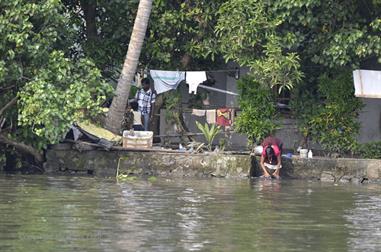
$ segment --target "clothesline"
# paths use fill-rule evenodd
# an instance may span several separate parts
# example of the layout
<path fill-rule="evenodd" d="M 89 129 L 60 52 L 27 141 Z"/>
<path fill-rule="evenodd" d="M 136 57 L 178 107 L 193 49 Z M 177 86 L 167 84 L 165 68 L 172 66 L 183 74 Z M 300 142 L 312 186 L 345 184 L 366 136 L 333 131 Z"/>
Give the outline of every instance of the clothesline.
<path fill-rule="evenodd" d="M 236 67 L 238 68 L 228 69 L 211 70 L 178 70 L 180 69 L 172 70 L 163 70 L 166 71 L 173 71 L 184 72 L 201 71 L 213 73 L 216 72 L 234 72 L 239 71 L 240 73 L 240 68 Z M 136 72 L 147 72 L 147 74 L 150 70 L 154 70 L 155 69 L 151 69 L 145 68 L 146 69 L 141 69 Z"/>
<path fill-rule="evenodd" d="M 199 85 L 198 87 L 214 91 L 218 92 L 232 95 L 237 96 L 238 96 L 238 94 L 227 90 L 224 90 L 216 88 L 203 85 Z"/>
<path fill-rule="evenodd" d="M 192 93 L 197 94 L 197 90 L 199 86 L 202 88 L 226 94 L 238 96 L 238 94 L 231 91 L 216 88 L 207 86 L 202 84 L 208 80 L 207 73 L 206 71 L 178 71 L 158 70 L 154 70 L 150 69 L 149 73 L 154 82 L 154 88 L 157 94 L 160 94 L 168 91 L 177 89 L 177 88 L 182 81 L 186 81 L 189 86 L 189 93 L 192 94 Z M 239 77 L 239 70 L 238 68 L 234 70 L 235 72 L 235 78 Z"/>

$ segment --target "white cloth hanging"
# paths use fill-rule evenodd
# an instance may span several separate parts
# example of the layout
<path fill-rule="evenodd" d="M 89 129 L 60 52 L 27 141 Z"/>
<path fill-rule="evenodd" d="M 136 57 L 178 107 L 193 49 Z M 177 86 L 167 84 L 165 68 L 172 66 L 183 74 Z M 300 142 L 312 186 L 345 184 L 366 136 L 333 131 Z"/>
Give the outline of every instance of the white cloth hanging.
<path fill-rule="evenodd" d="M 157 94 L 163 93 L 177 88 L 181 81 L 185 80 L 185 72 L 181 71 L 172 71 L 154 70 L 150 70 L 150 74 L 154 82 L 154 87 Z"/>
<path fill-rule="evenodd" d="M 381 98 L 381 71 L 363 70 L 357 70 L 353 71 L 353 76 L 355 91 L 355 96 L 357 97 L 372 98 Z"/>
<path fill-rule="evenodd" d="M 210 124 L 215 124 L 216 122 L 216 110 L 214 109 L 210 110 L 206 110 L 206 121 Z"/>
<path fill-rule="evenodd" d="M 192 111 L 192 115 L 198 116 L 200 117 L 205 116 L 206 110 L 197 109 L 193 109 Z"/>
<path fill-rule="evenodd" d="M 193 91 L 194 94 L 197 94 L 197 87 L 202 83 L 207 80 L 206 72 L 204 71 L 187 71 L 186 74 L 186 81 L 189 85 L 189 91 L 190 95 Z"/>

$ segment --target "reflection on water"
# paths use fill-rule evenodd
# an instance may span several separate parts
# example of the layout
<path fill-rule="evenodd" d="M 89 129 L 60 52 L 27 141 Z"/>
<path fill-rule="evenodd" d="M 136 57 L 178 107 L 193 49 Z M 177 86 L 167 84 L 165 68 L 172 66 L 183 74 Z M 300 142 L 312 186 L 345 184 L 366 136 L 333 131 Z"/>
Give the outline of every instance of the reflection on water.
<path fill-rule="evenodd" d="M 381 196 L 378 192 L 378 195 L 362 193 L 357 193 L 354 195 L 355 201 L 353 209 L 348 209 L 345 217 L 348 222 L 347 226 L 350 231 L 350 237 L 348 240 L 348 245 L 351 251 L 381 251 Z M 380 189 L 378 186 L 374 186 L 375 191 Z"/>
<path fill-rule="evenodd" d="M 229 180 L 223 179 L 198 180 L 194 179 L 159 179 L 153 182 L 143 180 L 128 182 L 117 182 L 111 179 L 100 179 L 84 177 L 6 176 L 0 176 L 0 251 L 177 251 L 381 251 L 381 185 L 335 185 L 308 181 Z"/>

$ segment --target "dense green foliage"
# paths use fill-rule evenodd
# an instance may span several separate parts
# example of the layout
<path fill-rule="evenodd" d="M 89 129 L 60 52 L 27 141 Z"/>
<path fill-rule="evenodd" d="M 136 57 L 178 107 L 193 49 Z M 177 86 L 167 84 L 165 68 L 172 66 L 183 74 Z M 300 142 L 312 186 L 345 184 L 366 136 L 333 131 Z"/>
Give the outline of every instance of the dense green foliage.
<path fill-rule="evenodd" d="M 280 90 L 284 87 L 290 89 L 301 80 L 303 74 L 300 70 L 299 57 L 296 53 L 290 50 L 295 43 L 296 38 L 295 34 L 288 32 L 284 34 L 279 31 L 280 27 L 285 21 L 284 13 L 276 14 L 276 5 L 266 1 L 262 1 L 231 0 L 225 2 L 219 10 L 219 17 L 216 29 L 216 33 L 222 53 L 226 61 L 234 61 L 240 64 L 251 68 L 255 80 L 263 85 L 274 86 L 280 86 Z"/>
<path fill-rule="evenodd" d="M 346 71 L 334 77 L 330 77 L 327 75 L 322 75 L 319 80 L 318 90 L 313 99 L 308 96 L 309 90 L 307 90 L 300 97 L 301 102 L 295 102 L 294 107 L 298 109 L 298 114 L 301 130 L 305 136 L 310 138 L 314 141 L 320 143 L 326 151 L 343 153 L 353 151 L 356 146 L 356 137 L 359 131 L 359 124 L 357 117 L 362 107 L 361 101 L 354 96 L 354 89 L 350 71 Z"/>
<path fill-rule="evenodd" d="M 377 142 L 369 142 L 371 143 L 358 144 L 354 151 L 355 154 L 362 158 L 381 159 L 381 142 L 379 141 Z"/>
<path fill-rule="evenodd" d="M 207 1 L 197 0 L 191 1 L 169 0 L 170 1 L 156 0 L 154 3 L 147 41 L 143 55 L 142 61 L 151 67 L 170 68 L 176 68 L 188 70 L 203 69 L 216 69 L 219 64 L 223 63 L 221 53 L 216 45 L 216 39 L 214 31 L 218 18 L 217 12 L 224 0 Z"/>
<path fill-rule="evenodd" d="M 80 60 L 75 64 L 71 64 L 69 60 L 64 58 L 62 52 L 52 52 L 46 66 L 43 71 L 36 74 L 32 80 L 25 84 L 19 93 L 19 125 L 32 129 L 35 134 L 45 140 L 45 144 L 51 143 L 55 143 L 62 139 L 74 121 L 81 120 L 87 117 L 93 118 L 98 114 L 102 112 L 100 105 L 105 101 L 108 88 L 100 78 L 100 73 L 90 61 L 86 60 Z"/>
<path fill-rule="evenodd" d="M 271 90 L 268 86 L 262 86 L 251 76 L 246 76 L 239 81 L 238 82 L 238 86 L 240 95 L 239 104 L 242 111 L 239 115 L 235 122 L 235 129 L 239 132 L 247 134 L 249 139 L 253 143 L 258 143 L 269 134 L 273 132 L 276 128 L 276 124 L 274 123 L 275 113 L 276 112 Z"/>
<path fill-rule="evenodd" d="M 72 55 L 77 56 L 85 55 L 87 57 L 91 58 L 98 68 L 102 70 L 103 77 L 107 77 L 109 81 L 116 81 L 120 73 L 119 71 L 125 57 L 133 25 L 137 10 L 139 0 L 99 0 L 95 1 L 79 0 L 61 0 L 67 10 L 66 14 L 69 15 L 69 22 L 76 27 L 74 42 L 81 46 L 72 51 Z"/>
<path fill-rule="evenodd" d="M 257 80 L 271 86 L 277 85 L 285 87 L 292 87 L 301 81 L 302 76 L 310 74 L 307 67 L 314 66 L 322 66 L 317 70 L 322 73 L 327 69 L 340 66 L 359 66 L 363 60 L 380 56 L 380 23 L 379 15 L 381 7 L 379 1 L 369 0 L 360 1 L 352 0 L 327 1 L 313 0 L 292 1 L 288 0 L 270 1 L 259 0 L 249 1 L 245 0 L 189 1 L 172 0 L 166 1 L 156 0 L 153 7 L 147 38 L 141 59 L 141 66 L 153 68 L 206 69 L 215 68 L 222 63 L 222 58 L 226 61 L 235 61 L 242 65 L 251 67 Z M 71 22 L 78 27 L 76 40 L 84 50 L 76 50 L 76 55 L 83 53 L 92 58 L 105 73 L 119 68 L 123 60 L 129 39 L 138 1 L 134 0 L 85 1 L 63 0 L 71 16 Z"/>
<path fill-rule="evenodd" d="M 203 1 L 199 0 L 191 1 L 169 0 L 170 1 L 155 0 L 153 4 L 149 28 L 140 61 L 140 67 L 171 69 L 175 68 L 182 69 L 196 69 L 215 68 L 217 64 L 223 63 L 221 55 L 215 44 L 216 41 L 214 31 L 218 13 L 216 11 L 224 1 L 220 0 L 214 1 Z M 117 78 L 127 49 L 137 8 L 137 0 L 86 1 L 64 0 L 62 1 L 70 12 L 72 22 L 78 26 L 77 35 L 77 40 L 86 56 L 91 57 L 98 67 L 102 69 L 104 76 Z M 92 28 L 96 27 L 95 31 L 85 28 L 89 22 Z M 87 9 L 93 10 L 93 15 L 83 10 Z"/>
<path fill-rule="evenodd" d="M 70 57 L 70 53 L 75 47 L 73 37 L 75 33 L 73 25 L 69 20 L 60 2 L 56 0 L 24 1 L 26 0 L 5 1 L 0 0 L 0 67 L 0 108 L 4 108 L 5 104 L 11 104 L 0 116 L 0 121 L 4 122 L 2 129 L 7 138 L 12 139 L 17 142 L 23 142 L 41 149 L 49 143 L 54 143 L 60 140 L 73 121 L 87 116 L 92 116 L 99 112 L 99 106 L 104 100 L 106 95 L 111 89 L 102 81 L 100 73 L 90 61 L 79 57 L 75 59 Z M 17 99 L 17 104 L 9 102 Z"/>

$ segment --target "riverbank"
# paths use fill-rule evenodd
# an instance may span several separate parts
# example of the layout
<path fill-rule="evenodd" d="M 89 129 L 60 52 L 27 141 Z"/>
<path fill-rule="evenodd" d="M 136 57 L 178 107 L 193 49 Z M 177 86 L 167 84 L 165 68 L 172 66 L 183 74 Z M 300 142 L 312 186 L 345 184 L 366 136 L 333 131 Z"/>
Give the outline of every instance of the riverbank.
<path fill-rule="evenodd" d="M 89 148 L 77 148 L 72 144 L 59 144 L 46 151 L 46 161 L 44 165 L 45 173 L 50 174 L 79 174 L 106 177 L 114 177 L 118 174 L 122 174 L 134 176 L 186 177 L 209 177 L 242 178 L 255 177 L 261 174 L 258 164 L 258 157 L 254 158 L 247 153 L 240 153 L 228 152 L 191 154 L 193 153 L 155 149 L 151 150 L 131 150 L 120 148 L 108 150 Z M 364 181 L 381 181 L 381 160 L 365 159 L 339 158 L 335 159 L 322 157 L 315 157 L 311 159 L 306 159 L 294 156 L 290 158 L 283 158 L 282 176 L 286 178 L 307 179 L 314 179 L 335 182 L 349 182 L 360 183 Z"/>

